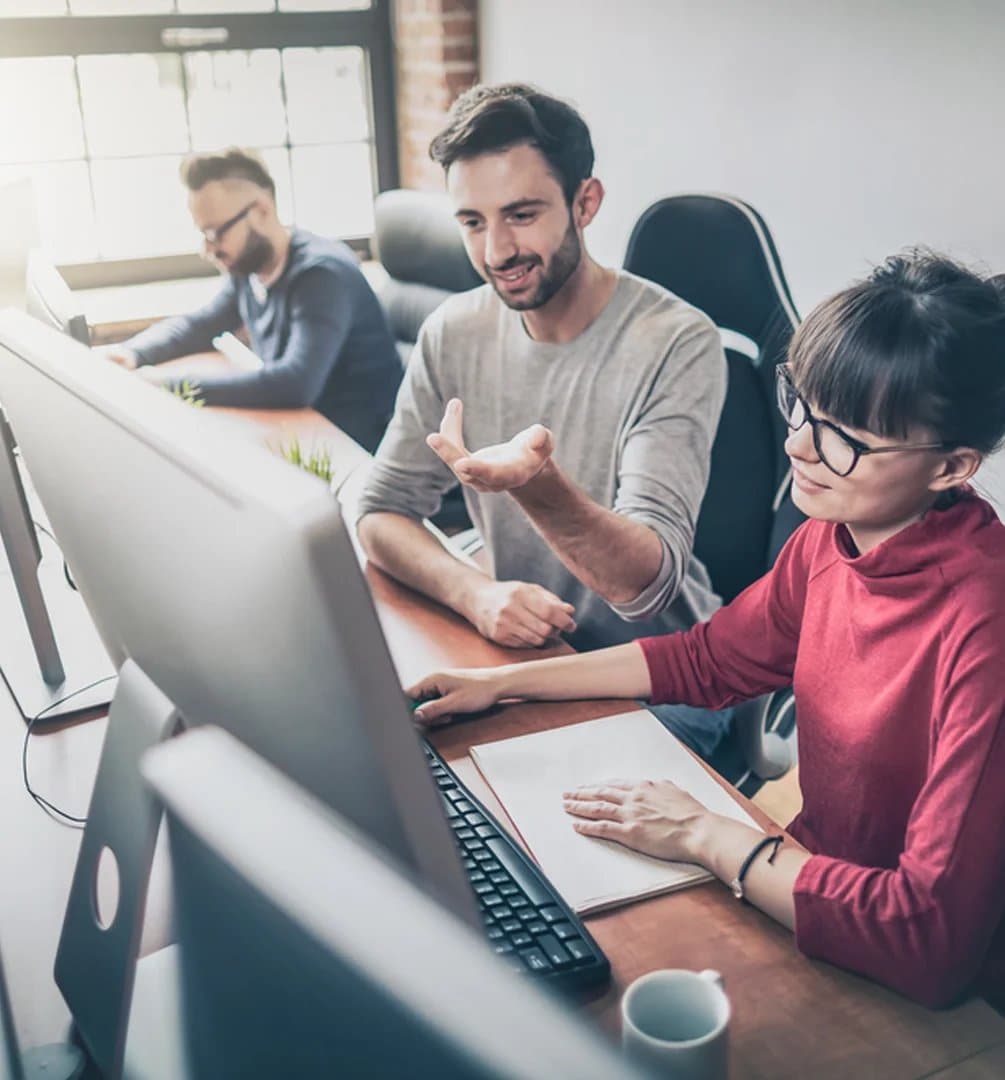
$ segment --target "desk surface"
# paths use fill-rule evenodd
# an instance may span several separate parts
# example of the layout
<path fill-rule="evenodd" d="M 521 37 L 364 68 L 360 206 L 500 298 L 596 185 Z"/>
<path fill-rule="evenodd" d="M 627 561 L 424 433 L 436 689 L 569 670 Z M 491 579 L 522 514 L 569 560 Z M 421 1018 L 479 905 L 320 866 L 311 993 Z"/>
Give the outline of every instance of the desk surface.
<path fill-rule="evenodd" d="M 612 961 L 614 981 L 605 994 L 583 1005 L 589 1017 L 608 1031 L 616 1033 L 618 995 L 636 976 L 659 967 L 714 968 L 723 973 L 734 1009 L 731 1077 L 882 1077 L 891 1080 L 939 1074 L 953 1080 L 993 1075 L 1005 1052 L 1005 1021 L 980 999 L 937 1014 L 923 1009 L 878 986 L 798 954 L 790 934 L 751 907 L 739 905 L 719 883 L 710 883 L 587 918 L 589 927 Z M 55 824 L 33 804 L 20 783 L 20 752 L 24 725 L 9 695 L 0 692 L 0 760 L 6 773 L 0 783 L 0 865 L 6 869 L 0 893 L 0 937 L 19 1033 L 25 1046 L 63 1036 L 69 1016 L 52 980 L 52 965 L 80 834 Z M 498 664 L 541 652 L 514 653 L 483 640 L 466 622 L 369 567 L 366 572 L 383 629 L 403 683 L 436 667 Z M 445 728 L 435 735 L 436 744 L 490 806 L 494 801 L 465 756 L 471 745 L 623 711 L 624 702 L 523 703 L 486 718 Z M 104 729 L 102 720 L 72 724 L 32 740 L 32 782 L 57 804 L 82 810 L 89 796 Z M 345 455 L 342 499 L 352 504 L 368 456 L 318 416 L 213 410 L 211 416 L 254 438 L 290 423 L 328 438 L 333 449 Z M 146 948 L 160 944 L 166 927 L 165 880 L 151 882 Z M 765 815 L 747 803 L 747 808 L 763 821 Z"/>

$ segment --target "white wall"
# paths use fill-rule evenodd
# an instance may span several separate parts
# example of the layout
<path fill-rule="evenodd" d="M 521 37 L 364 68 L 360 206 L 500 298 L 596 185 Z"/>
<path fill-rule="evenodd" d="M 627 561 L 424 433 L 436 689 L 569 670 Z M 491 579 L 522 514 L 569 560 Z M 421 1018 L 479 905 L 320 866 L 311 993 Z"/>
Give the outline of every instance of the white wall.
<path fill-rule="evenodd" d="M 643 209 L 659 197 L 681 191 L 723 191 L 741 196 L 760 210 L 772 230 L 797 304 L 802 312 L 889 253 L 919 242 L 1005 272 L 1005 2 L 998 0 L 496 0 L 480 0 L 483 81 L 528 80 L 577 103 L 591 127 L 607 201 L 588 235 L 592 252 L 608 263 L 620 263 L 632 225 Z M 1005 506 L 1004 466 L 989 481 Z"/>

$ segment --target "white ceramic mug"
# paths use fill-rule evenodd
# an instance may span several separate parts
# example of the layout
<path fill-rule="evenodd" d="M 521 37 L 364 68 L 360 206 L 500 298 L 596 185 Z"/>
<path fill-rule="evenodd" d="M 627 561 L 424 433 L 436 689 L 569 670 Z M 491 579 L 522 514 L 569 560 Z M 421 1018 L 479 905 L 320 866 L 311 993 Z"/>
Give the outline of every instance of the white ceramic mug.
<path fill-rule="evenodd" d="M 688 970 L 671 969 L 655 971 L 640 977 L 629 986 L 621 999 L 622 1043 L 626 1057 L 659 1075 L 687 1080 L 725 1080 L 728 1073 L 728 1028 L 730 1005 L 719 972 L 708 970 L 698 973 Z"/>

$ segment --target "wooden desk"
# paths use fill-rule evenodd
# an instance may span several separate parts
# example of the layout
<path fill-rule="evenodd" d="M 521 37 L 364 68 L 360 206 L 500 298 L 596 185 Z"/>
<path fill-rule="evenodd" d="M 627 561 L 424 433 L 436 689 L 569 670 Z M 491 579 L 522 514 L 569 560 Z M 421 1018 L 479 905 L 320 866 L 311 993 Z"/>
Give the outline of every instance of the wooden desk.
<path fill-rule="evenodd" d="M 916 1078 L 944 1070 L 954 1080 L 971 1076 L 964 1070 L 983 1058 L 993 1066 L 1005 1044 L 1005 1021 L 980 999 L 934 1014 L 868 982 L 799 955 L 789 934 L 752 908 L 738 904 L 722 885 L 713 882 L 588 918 L 588 925 L 613 962 L 612 988 L 583 1007 L 589 1019 L 615 1034 L 619 993 L 639 974 L 661 967 L 715 968 L 723 973 L 733 1006 L 731 1078 L 805 1077 Z M 7 872 L 0 893 L 0 932 L 20 1036 L 25 1046 L 62 1037 L 68 1016 L 50 975 L 79 837 L 47 819 L 22 789 L 20 775 L 21 720 L 9 698 L 0 699 L 0 814 L 0 867 L 19 867 L 18 877 Z M 464 621 L 369 567 L 366 572 L 382 625 L 402 681 L 409 682 L 435 667 L 496 664 L 542 653 L 506 651 L 484 640 Z M 433 741 L 486 802 L 494 802 L 465 757 L 470 745 L 623 711 L 625 702 L 523 704 L 437 732 Z M 36 739 L 32 746 L 33 782 L 58 804 L 80 809 L 90 789 L 104 724 L 90 721 Z M 280 416 L 213 410 L 237 431 L 257 436 Z M 366 462 L 327 425 L 329 436 L 355 461 L 341 490 L 348 503 L 354 500 Z M 162 909 L 161 889 L 152 882 L 148 912 Z M 765 816 L 747 803 L 748 810 L 763 821 Z"/>
<path fill-rule="evenodd" d="M 611 1035 L 617 1034 L 619 993 L 637 976 L 661 967 L 714 968 L 722 973 L 733 1005 L 731 1078 L 881 1077 L 885 1080 L 923 1076 L 1005 1041 L 1005 1021 L 979 998 L 951 1010 L 932 1013 L 866 980 L 805 957 L 796 950 L 792 935 L 750 906 L 738 904 L 723 884 L 709 883 L 586 918 L 587 924 L 613 964 L 613 985 L 603 996 L 584 1007 Z M 512 661 L 515 655 L 480 638 L 466 623 L 369 567 L 366 572 L 393 658 L 405 684 L 440 666 L 488 666 Z M 500 814 L 500 808 L 466 756 L 471 745 L 626 711 L 625 701 L 568 703 L 531 703 L 506 707 L 492 716 L 442 729 L 433 735 L 434 743 L 481 798 Z M 756 806 L 734 793 L 753 816 L 767 825 L 768 819 Z"/>

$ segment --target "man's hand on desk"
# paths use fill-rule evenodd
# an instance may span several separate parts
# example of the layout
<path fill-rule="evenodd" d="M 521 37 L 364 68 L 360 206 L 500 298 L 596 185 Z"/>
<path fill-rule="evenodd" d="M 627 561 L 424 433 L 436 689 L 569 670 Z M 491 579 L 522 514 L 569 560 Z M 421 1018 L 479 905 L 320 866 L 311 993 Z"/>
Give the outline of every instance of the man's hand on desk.
<path fill-rule="evenodd" d="M 472 454 L 465 446 L 463 436 L 463 404 L 456 398 L 449 401 L 438 433 L 427 436 L 427 444 L 451 469 L 461 483 L 483 493 L 498 493 L 522 487 L 539 474 L 552 457 L 554 442 L 551 432 L 540 424 L 535 424 L 516 434 L 507 443 L 486 447 Z"/>
<path fill-rule="evenodd" d="M 172 377 L 169 373 L 159 371 L 157 367 L 151 366 L 142 366 L 135 370 L 136 375 L 141 379 L 155 385 L 162 386 L 166 384 Z"/>
<path fill-rule="evenodd" d="M 93 351 L 103 358 L 128 370 L 137 370 L 138 362 L 136 354 L 131 350 L 118 345 L 112 345 L 95 348 Z"/>
<path fill-rule="evenodd" d="M 538 647 L 561 634 L 575 631 L 574 607 L 539 585 L 518 581 L 497 581 L 486 578 L 475 586 L 463 602 L 462 612 L 482 636 L 499 644 L 510 647 Z"/>

